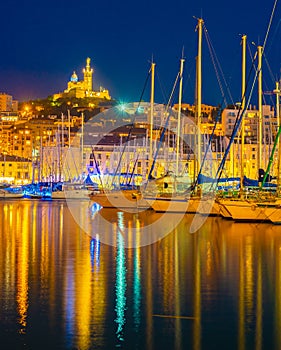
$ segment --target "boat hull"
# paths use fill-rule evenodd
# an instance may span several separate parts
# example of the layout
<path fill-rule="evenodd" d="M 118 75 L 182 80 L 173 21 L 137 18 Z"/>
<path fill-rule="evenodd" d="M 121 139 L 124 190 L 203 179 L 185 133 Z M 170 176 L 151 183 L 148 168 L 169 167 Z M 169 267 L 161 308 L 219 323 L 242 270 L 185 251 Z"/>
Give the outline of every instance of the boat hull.
<path fill-rule="evenodd" d="M 149 204 L 142 196 L 139 192 L 131 190 L 126 190 L 122 191 L 115 191 L 104 193 L 106 192 L 94 192 L 90 194 L 89 198 L 104 208 L 135 209 L 143 209 L 141 210 L 149 209 Z"/>
<path fill-rule="evenodd" d="M 204 197 L 192 198 L 191 199 L 192 203 L 193 201 L 193 207 L 196 208 L 196 212 L 202 215 L 205 215 L 210 216 L 208 215 L 215 216 L 219 216 L 220 214 L 220 209 L 219 205 L 215 200 L 214 198 L 205 197 L 203 196 Z"/>
<path fill-rule="evenodd" d="M 232 219 L 236 221 L 268 221 L 268 215 L 266 212 L 266 204 L 262 205 L 258 205 L 260 204 L 254 201 L 240 200 L 225 199 L 220 201 L 222 211 L 223 215 L 225 212 L 227 216 L 228 212 Z"/>
<path fill-rule="evenodd" d="M 71 190 L 53 191 L 51 195 L 52 199 L 85 199 L 89 200 L 89 197 L 91 193 L 91 191 L 87 190 L 81 190 L 77 189 L 79 190 Z"/>
<path fill-rule="evenodd" d="M 14 193 L 6 191 L 1 190 L 0 193 L 0 199 L 16 199 L 23 198 L 24 194 L 22 193 Z"/>
<path fill-rule="evenodd" d="M 198 206 L 199 202 L 197 198 L 193 198 L 182 196 L 167 197 L 163 197 L 159 196 L 160 197 L 144 197 L 154 211 L 159 212 L 183 213 L 196 213 L 198 209 Z"/>
<path fill-rule="evenodd" d="M 279 205 L 277 205 L 273 207 L 267 207 L 266 209 L 266 213 L 269 220 L 274 224 L 281 224 L 281 206 Z"/>
<path fill-rule="evenodd" d="M 218 203 L 219 207 L 219 211 L 221 216 L 226 219 L 232 219 L 231 213 L 228 210 L 223 203 L 224 202 L 219 201 Z"/>

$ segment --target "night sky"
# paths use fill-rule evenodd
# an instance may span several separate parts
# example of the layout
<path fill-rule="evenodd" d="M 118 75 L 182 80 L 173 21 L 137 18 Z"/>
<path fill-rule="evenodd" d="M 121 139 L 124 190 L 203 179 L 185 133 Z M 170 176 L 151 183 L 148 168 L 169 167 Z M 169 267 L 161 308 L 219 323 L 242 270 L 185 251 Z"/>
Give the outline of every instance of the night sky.
<path fill-rule="evenodd" d="M 202 76 L 203 82 L 202 103 L 217 105 L 222 103 L 224 93 L 228 103 L 240 101 L 241 91 L 241 34 L 246 34 L 248 38 L 248 67 L 250 67 L 250 52 L 255 53 L 256 48 L 252 43 L 263 45 L 275 0 L 237 0 L 232 2 L 223 0 L 171 1 L 162 0 L 120 1 L 26 0 L 18 1 L 10 0 L 1 3 L 1 27 L 0 92 L 8 93 L 20 101 L 29 99 L 42 98 L 65 89 L 74 69 L 81 80 L 87 56 L 91 58 L 91 64 L 95 69 L 93 80 L 95 90 L 102 86 L 107 88 L 113 98 L 126 102 L 139 101 L 147 76 L 152 56 L 156 64 L 155 91 L 155 102 L 164 103 L 170 95 L 179 67 L 183 49 L 185 61 L 183 102 L 194 103 L 195 79 L 195 59 L 197 52 L 197 18 L 202 16 L 207 35 L 203 31 L 203 61 Z M 266 45 L 263 72 L 265 91 L 274 90 L 276 80 L 280 79 L 281 55 L 281 4 L 278 0 Z M 149 86 L 142 99 L 149 101 Z M 218 79 L 215 69 L 222 72 Z M 215 67 L 212 63 L 214 59 L 218 62 Z M 223 87 L 219 89 L 219 78 Z M 211 43 L 212 55 L 209 48 Z"/>

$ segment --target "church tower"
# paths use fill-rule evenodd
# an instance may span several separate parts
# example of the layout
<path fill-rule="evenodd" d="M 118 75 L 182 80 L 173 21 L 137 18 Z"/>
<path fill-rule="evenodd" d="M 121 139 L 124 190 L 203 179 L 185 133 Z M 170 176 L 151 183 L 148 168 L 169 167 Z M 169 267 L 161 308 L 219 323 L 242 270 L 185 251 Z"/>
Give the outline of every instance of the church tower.
<path fill-rule="evenodd" d="M 90 96 L 92 92 L 93 87 L 92 82 L 93 69 L 90 66 L 90 59 L 89 56 L 86 60 L 86 66 L 83 70 L 84 76 L 84 84 L 85 94 L 86 96 Z"/>

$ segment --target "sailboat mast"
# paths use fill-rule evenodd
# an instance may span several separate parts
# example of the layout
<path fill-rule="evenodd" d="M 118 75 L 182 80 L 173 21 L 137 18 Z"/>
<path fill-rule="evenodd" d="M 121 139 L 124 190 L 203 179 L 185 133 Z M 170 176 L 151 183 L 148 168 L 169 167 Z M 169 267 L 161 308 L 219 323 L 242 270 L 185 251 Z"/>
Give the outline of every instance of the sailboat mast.
<path fill-rule="evenodd" d="M 152 60 L 151 67 L 151 87 L 150 106 L 150 145 L 149 160 L 152 161 L 153 155 L 153 129 L 154 111 L 154 94 L 155 76 L 155 64 Z"/>
<path fill-rule="evenodd" d="M 197 95 L 196 93 L 197 99 L 197 148 L 198 146 L 197 153 L 197 162 L 198 166 L 197 169 L 201 168 L 200 167 L 201 161 L 201 111 L 202 100 L 201 102 L 202 96 L 202 35 L 203 19 L 198 19 L 198 47 L 197 68 L 197 85 L 196 83 L 197 91 Z"/>
<path fill-rule="evenodd" d="M 183 69 L 184 61 L 186 61 L 182 58 L 180 62 L 180 76 L 179 91 L 178 110 L 178 116 L 177 131 L 176 150 L 176 176 L 178 176 L 179 172 L 179 156 L 180 146 L 181 126 L 181 115 L 182 95 L 182 89 L 183 73 Z"/>
<path fill-rule="evenodd" d="M 81 116 L 81 124 L 82 122 L 81 129 L 81 177 L 83 173 L 84 154 L 83 152 L 84 146 L 84 114 L 82 111 Z"/>
<path fill-rule="evenodd" d="M 68 146 L 70 149 L 70 111 L 68 108 Z"/>
<path fill-rule="evenodd" d="M 279 103 L 280 99 L 280 91 L 279 82 L 276 82 L 276 87 L 274 91 L 273 91 L 276 95 L 276 113 L 277 125 L 279 128 L 280 124 L 280 101 Z"/>
<path fill-rule="evenodd" d="M 257 47 L 258 53 L 258 168 L 259 170 L 262 166 L 262 146 L 263 142 L 262 137 L 263 117 L 262 112 L 262 53 L 263 49 L 262 45 Z"/>
<path fill-rule="evenodd" d="M 277 173 L 277 193 L 280 194 L 281 180 L 281 173 L 280 175 L 281 169 L 281 138 L 279 138 L 278 148 Z M 278 130 L 280 129 L 280 102 L 279 104 L 280 98 L 280 91 L 279 82 L 276 82 L 276 87 L 274 91 L 274 92 L 276 95 L 276 115 Z"/>
<path fill-rule="evenodd" d="M 62 150 L 64 147 L 64 115 L 65 114 L 61 113 L 61 136 Z"/>
<path fill-rule="evenodd" d="M 246 81 L 246 44 L 247 36 L 243 34 L 242 39 L 242 77 L 241 96 L 242 94 L 241 101 L 241 109 L 242 113 L 244 113 L 245 103 Z M 241 166 L 240 171 L 240 191 L 244 190 L 243 189 L 244 166 L 244 152 L 245 132 L 245 125 L 244 116 L 242 117 L 241 126 L 241 145 L 240 156 L 241 160 L 240 165 Z"/>

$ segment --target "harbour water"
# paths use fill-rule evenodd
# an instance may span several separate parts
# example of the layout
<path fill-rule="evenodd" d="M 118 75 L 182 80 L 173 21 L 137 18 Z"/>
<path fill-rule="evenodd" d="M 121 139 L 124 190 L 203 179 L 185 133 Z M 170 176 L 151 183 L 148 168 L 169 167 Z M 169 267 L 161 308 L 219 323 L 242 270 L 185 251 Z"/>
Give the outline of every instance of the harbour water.
<path fill-rule="evenodd" d="M 0 202 L 0 347 L 4 349 L 167 349 L 240 349 L 281 349 L 281 227 L 265 223 L 236 223 L 217 217 L 208 217 L 195 233 L 189 231 L 194 215 L 184 214 L 175 227 L 168 233 L 152 240 L 150 244 L 136 244 L 132 247 L 127 246 L 123 234 L 125 228 L 138 228 L 132 232 L 134 242 L 141 242 L 141 234 L 150 235 L 142 229 L 147 223 L 159 221 L 161 216 L 150 211 L 143 213 L 126 213 L 113 209 L 97 211 L 92 202 L 85 201 L 74 204 L 79 210 L 80 222 L 76 220 L 68 201 L 12 200 Z M 110 223 L 111 230 L 104 227 L 104 220 Z M 151 225 L 151 235 L 153 230 L 160 229 Z M 170 222 L 176 217 L 171 214 Z M 88 231 L 83 223 L 87 223 Z"/>

